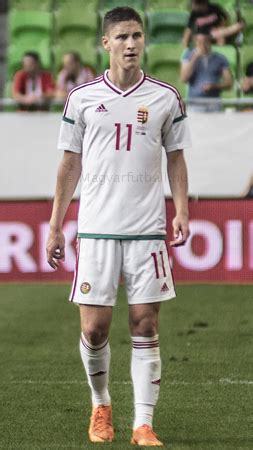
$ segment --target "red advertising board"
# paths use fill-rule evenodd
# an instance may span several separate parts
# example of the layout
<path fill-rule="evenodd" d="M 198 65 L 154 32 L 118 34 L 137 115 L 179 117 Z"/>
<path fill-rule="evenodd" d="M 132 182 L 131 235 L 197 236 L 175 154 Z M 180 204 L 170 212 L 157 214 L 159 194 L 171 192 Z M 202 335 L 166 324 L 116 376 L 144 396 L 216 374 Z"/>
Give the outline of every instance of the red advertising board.
<path fill-rule="evenodd" d="M 202 282 L 253 283 L 253 201 L 249 199 L 241 200 L 203 200 L 190 202 L 190 223 L 191 235 L 186 246 L 171 249 L 171 260 L 176 281 L 183 282 Z M 45 249 L 48 230 L 48 221 L 51 213 L 52 203 L 48 201 L 12 201 L 0 203 L 0 281 L 71 281 L 75 262 L 76 219 L 78 203 L 73 201 L 68 211 L 64 227 L 66 242 L 66 258 L 59 271 L 53 271 L 47 263 Z M 167 200 L 167 211 L 168 235 L 171 235 L 171 223 L 174 213 L 172 202 Z"/>

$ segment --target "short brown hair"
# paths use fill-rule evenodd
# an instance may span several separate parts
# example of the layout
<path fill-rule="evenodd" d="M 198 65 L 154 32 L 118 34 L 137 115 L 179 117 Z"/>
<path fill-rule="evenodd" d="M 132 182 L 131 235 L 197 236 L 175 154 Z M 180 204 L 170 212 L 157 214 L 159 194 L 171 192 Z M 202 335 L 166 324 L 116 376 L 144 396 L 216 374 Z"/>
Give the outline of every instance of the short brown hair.
<path fill-rule="evenodd" d="M 121 7 L 117 7 L 107 12 L 104 17 L 103 24 L 103 33 L 105 34 L 110 25 L 112 25 L 120 22 L 133 20 L 134 21 L 138 22 L 141 26 L 143 29 L 143 22 L 139 14 L 132 8 L 125 6 Z"/>

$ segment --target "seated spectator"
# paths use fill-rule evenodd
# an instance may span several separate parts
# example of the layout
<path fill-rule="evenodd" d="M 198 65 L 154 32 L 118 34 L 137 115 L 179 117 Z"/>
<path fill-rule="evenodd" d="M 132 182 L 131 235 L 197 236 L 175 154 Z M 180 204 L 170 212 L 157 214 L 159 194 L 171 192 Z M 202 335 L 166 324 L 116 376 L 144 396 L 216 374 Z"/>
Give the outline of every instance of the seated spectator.
<path fill-rule="evenodd" d="M 230 89 L 233 83 L 228 61 L 224 56 L 211 50 L 211 39 L 209 35 L 197 34 L 195 37 L 195 48 L 187 50 L 183 56 L 181 68 L 181 78 L 183 82 L 188 83 L 188 99 L 190 100 L 204 98 L 219 98 L 221 92 L 226 89 Z M 212 112 L 221 110 L 221 106 L 219 102 L 214 103 L 210 102 L 210 104 L 201 105 L 197 104 L 190 107 L 191 110 L 202 112 Z"/>
<path fill-rule="evenodd" d="M 246 70 L 246 75 L 243 79 L 241 85 L 242 89 L 244 94 L 253 94 L 253 62 L 252 62 L 248 64 Z"/>
<path fill-rule="evenodd" d="M 82 65 L 80 57 L 78 53 L 74 52 L 67 52 L 63 57 L 63 67 L 58 75 L 57 84 L 56 97 L 59 99 L 65 100 L 68 94 L 73 88 L 77 86 L 93 80 L 95 76 L 95 72 L 90 66 L 86 65 Z"/>
<path fill-rule="evenodd" d="M 189 47 L 192 36 L 197 33 L 209 33 L 212 37 L 213 42 L 219 45 L 224 45 L 228 39 L 235 36 L 241 32 L 244 26 L 244 21 L 228 25 L 229 18 L 227 12 L 219 5 L 210 3 L 209 0 L 192 0 L 192 8 L 187 27 L 184 32 L 183 41 L 184 47 Z"/>
<path fill-rule="evenodd" d="M 39 55 L 35 52 L 25 52 L 23 59 L 23 68 L 15 74 L 12 86 L 12 93 L 13 97 L 19 104 L 21 110 L 33 111 L 40 110 L 48 110 L 51 98 L 53 97 L 55 87 L 53 78 L 50 72 L 42 70 L 41 67 Z"/>

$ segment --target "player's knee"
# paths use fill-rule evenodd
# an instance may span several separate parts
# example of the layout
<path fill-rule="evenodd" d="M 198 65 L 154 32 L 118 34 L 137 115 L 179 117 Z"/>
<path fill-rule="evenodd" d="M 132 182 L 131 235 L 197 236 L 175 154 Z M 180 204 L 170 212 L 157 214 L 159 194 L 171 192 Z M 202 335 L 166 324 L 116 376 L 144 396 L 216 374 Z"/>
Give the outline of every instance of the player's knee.
<path fill-rule="evenodd" d="M 146 317 L 134 318 L 132 319 L 130 323 L 130 327 L 131 335 L 134 336 L 139 336 L 150 337 L 154 336 L 157 332 L 157 322 L 156 317 L 148 316 L 144 316 Z"/>
<path fill-rule="evenodd" d="M 93 326 L 91 325 L 82 330 L 85 337 L 88 342 L 92 345 L 97 346 L 95 345 L 99 345 L 102 343 L 107 339 L 108 335 L 107 331 L 102 327 L 95 325 L 97 326 Z"/>

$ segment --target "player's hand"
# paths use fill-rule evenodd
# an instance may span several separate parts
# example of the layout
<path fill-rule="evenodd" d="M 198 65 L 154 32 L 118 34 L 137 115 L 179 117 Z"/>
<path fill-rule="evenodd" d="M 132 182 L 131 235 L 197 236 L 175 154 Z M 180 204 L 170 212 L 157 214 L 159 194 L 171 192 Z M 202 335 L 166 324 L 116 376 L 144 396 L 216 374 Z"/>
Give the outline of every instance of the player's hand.
<path fill-rule="evenodd" d="M 170 242 L 170 246 L 175 247 L 181 246 L 185 244 L 190 234 L 189 225 L 189 221 L 188 214 L 179 214 L 172 220 L 173 232 L 174 240 Z"/>
<path fill-rule="evenodd" d="M 50 230 L 48 238 L 46 250 L 47 252 L 47 260 L 49 264 L 53 269 L 57 269 L 60 265 L 60 260 L 64 261 L 65 257 L 65 240 L 64 235 L 62 231 L 56 231 Z"/>

